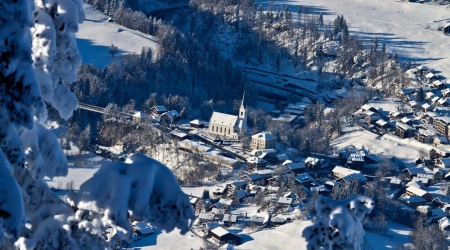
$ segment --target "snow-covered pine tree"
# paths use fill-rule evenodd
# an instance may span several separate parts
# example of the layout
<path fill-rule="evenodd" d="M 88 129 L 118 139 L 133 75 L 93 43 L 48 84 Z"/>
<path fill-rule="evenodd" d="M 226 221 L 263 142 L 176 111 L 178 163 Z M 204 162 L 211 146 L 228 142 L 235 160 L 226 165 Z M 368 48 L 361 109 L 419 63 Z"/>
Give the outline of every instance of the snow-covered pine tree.
<path fill-rule="evenodd" d="M 127 163 L 105 163 L 98 173 L 83 185 L 79 193 L 72 193 L 70 197 L 71 206 L 64 202 L 49 188 L 43 177 L 62 176 L 68 174 L 67 161 L 55 135 L 40 124 L 46 120 L 47 112 L 44 101 L 52 105 L 64 119 L 69 118 L 78 105 L 76 97 L 66 86 L 75 80 L 81 61 L 81 57 L 76 46 L 75 34 L 78 30 L 78 25 L 84 18 L 81 0 L 14 0 L 0 0 L 0 182 L 0 249 L 107 249 L 108 245 L 102 235 L 105 227 L 116 226 L 130 236 L 130 226 L 126 221 L 129 213 L 146 220 L 163 229 L 170 231 L 176 227 L 180 228 L 182 233 L 186 232 L 194 215 L 187 196 L 182 192 L 170 170 L 158 162 L 141 155 L 133 155 Z M 101 194 L 93 195 L 97 190 L 108 190 Z"/>

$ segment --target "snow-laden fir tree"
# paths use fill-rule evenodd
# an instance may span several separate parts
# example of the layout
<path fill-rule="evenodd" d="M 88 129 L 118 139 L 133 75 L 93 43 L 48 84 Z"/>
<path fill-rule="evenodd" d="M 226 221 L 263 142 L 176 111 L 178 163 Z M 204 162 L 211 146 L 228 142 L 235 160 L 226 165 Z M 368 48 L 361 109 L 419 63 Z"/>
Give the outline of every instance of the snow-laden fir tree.
<path fill-rule="evenodd" d="M 371 198 L 364 196 L 354 196 L 343 200 L 335 200 L 328 198 L 321 198 L 316 201 L 315 206 L 317 214 L 317 219 L 314 225 L 306 228 L 303 232 L 303 236 L 308 243 L 307 249 L 312 250 L 328 249 L 359 250 L 363 241 L 364 232 L 363 225 L 363 221 L 365 214 L 369 214 L 373 209 L 375 204 Z"/>
<path fill-rule="evenodd" d="M 0 0 L 0 249 L 105 249 L 109 247 L 102 236 L 106 227 L 114 226 L 130 238 L 131 232 L 127 219 L 129 215 L 149 221 L 159 228 L 169 231 L 177 227 L 183 233 L 188 230 L 194 215 L 187 196 L 182 192 L 170 170 L 158 162 L 141 155 L 134 155 L 125 162 L 115 163 L 109 162 L 104 164 L 97 173 L 81 187 L 79 192 L 70 194 L 70 205 L 64 202 L 50 190 L 43 178 L 67 175 L 67 161 L 55 135 L 40 124 L 46 120 L 47 112 L 44 101 L 53 106 L 65 120 L 69 118 L 78 105 L 75 95 L 71 93 L 67 85 L 75 81 L 81 58 L 76 45 L 75 34 L 78 30 L 78 24 L 85 20 L 81 0 Z"/>

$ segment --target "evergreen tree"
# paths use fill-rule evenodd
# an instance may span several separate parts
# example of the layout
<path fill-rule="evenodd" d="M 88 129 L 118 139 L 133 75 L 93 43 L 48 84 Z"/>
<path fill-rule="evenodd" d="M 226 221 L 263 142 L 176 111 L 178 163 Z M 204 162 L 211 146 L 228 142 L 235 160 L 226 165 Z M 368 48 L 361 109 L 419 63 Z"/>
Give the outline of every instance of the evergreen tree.
<path fill-rule="evenodd" d="M 82 132 L 79 137 L 78 143 L 77 144 L 78 149 L 79 147 L 80 152 L 88 151 L 90 147 L 91 133 L 91 127 L 89 124 Z"/>
<path fill-rule="evenodd" d="M 421 87 L 417 90 L 416 99 L 417 101 L 422 102 L 425 100 L 425 95 L 424 91 L 422 87 Z"/>

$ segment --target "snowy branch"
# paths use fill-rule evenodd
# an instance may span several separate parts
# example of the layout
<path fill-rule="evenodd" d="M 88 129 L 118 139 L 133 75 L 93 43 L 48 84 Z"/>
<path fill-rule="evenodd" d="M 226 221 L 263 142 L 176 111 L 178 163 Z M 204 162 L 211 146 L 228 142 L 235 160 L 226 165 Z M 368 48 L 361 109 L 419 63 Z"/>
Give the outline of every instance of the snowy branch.
<path fill-rule="evenodd" d="M 335 200 L 327 198 L 321 198 L 316 201 L 317 220 L 315 224 L 305 229 L 302 236 L 308 241 L 308 249 L 352 249 L 359 250 L 363 241 L 364 231 L 362 222 L 365 215 L 370 213 L 374 207 L 374 202 L 371 198 L 364 196 L 355 196 L 342 200 Z"/>

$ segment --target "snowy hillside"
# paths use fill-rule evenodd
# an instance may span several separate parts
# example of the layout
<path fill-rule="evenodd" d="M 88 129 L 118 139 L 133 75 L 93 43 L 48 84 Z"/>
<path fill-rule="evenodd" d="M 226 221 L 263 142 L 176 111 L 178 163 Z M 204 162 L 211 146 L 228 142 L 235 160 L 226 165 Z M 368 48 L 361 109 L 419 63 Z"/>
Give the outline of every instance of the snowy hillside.
<path fill-rule="evenodd" d="M 83 63 L 92 63 L 97 66 L 102 67 L 106 66 L 112 59 L 112 57 L 109 53 L 109 48 L 113 43 L 119 50 L 117 56 L 129 53 L 140 53 L 143 46 L 144 47 L 149 47 L 154 51 L 158 51 L 158 43 L 155 37 L 133 30 L 124 27 L 112 22 L 108 22 L 108 16 L 99 11 L 94 9 L 93 6 L 85 3 L 83 6 L 86 16 L 85 20 L 79 27 L 79 31 L 77 34 L 77 45 L 83 59 Z M 152 54 L 156 56 L 157 52 Z"/>
<path fill-rule="evenodd" d="M 376 36 L 378 36 L 380 44 L 386 43 L 387 49 L 394 53 L 398 53 L 399 58 L 418 63 L 423 63 L 436 70 L 446 77 L 450 77 L 450 52 L 448 45 L 450 41 L 450 37 L 437 30 L 440 27 L 445 26 L 446 22 L 450 21 L 450 10 L 447 5 L 437 5 L 413 3 L 408 3 L 390 0 L 337 0 L 333 1 L 325 0 L 295 0 L 293 1 L 274 1 L 276 5 L 289 5 L 292 12 L 297 11 L 297 6 L 307 7 L 309 11 L 320 12 L 324 13 L 324 22 L 329 23 L 333 21 L 337 15 L 343 15 L 349 24 L 350 32 L 365 40 L 370 41 Z M 258 1 L 262 4 L 266 4 L 268 1 Z"/>

